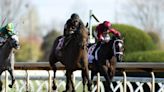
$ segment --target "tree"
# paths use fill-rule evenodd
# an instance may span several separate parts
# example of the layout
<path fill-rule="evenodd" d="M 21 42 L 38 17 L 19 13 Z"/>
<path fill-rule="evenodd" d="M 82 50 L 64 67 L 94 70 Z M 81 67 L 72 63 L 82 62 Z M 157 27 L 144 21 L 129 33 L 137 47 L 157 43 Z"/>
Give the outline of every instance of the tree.
<path fill-rule="evenodd" d="M 20 45 L 21 49 L 17 50 L 16 53 L 16 61 L 19 62 L 23 62 L 30 61 L 35 62 L 41 59 L 42 55 L 42 53 L 40 49 L 40 42 L 41 44 L 40 40 L 35 37 L 31 38 L 33 39 L 25 38 L 21 38 L 20 43 Z M 29 40 L 33 40 L 30 42 L 29 44 Z"/>
<path fill-rule="evenodd" d="M 25 0 L 0 0 L 0 13 L 1 21 L 0 21 L 2 24 L 3 20 L 6 20 L 4 24 L 10 22 L 18 22 L 19 20 L 18 16 L 19 17 L 21 13 L 21 12 L 24 7 L 26 3 Z"/>
<path fill-rule="evenodd" d="M 54 40 L 60 35 L 61 35 L 61 33 L 55 30 L 50 31 L 43 39 L 44 39 L 44 40 L 42 44 L 41 48 L 43 52 L 43 60 L 47 61 L 49 57 L 49 54 L 51 50 Z"/>
<path fill-rule="evenodd" d="M 141 27 L 146 31 L 154 31 L 161 32 L 162 30 L 163 25 L 164 27 L 163 22 L 164 24 L 163 20 L 161 20 L 163 13 L 164 5 L 163 7 L 164 1 L 164 0 L 129 0 L 129 4 L 128 2 L 129 5 L 127 6 L 128 10 L 128 15 L 130 15 L 133 20 L 134 18 L 134 21 L 132 22 L 138 23 L 140 27 Z"/>

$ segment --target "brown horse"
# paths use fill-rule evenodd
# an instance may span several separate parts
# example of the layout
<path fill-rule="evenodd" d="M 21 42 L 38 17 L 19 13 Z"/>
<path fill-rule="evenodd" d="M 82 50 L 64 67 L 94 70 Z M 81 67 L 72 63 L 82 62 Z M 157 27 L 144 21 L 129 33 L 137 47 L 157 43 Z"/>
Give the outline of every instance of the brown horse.
<path fill-rule="evenodd" d="M 93 55 L 97 58 L 94 59 L 92 64 L 91 65 L 91 79 L 92 81 L 94 77 L 99 71 L 100 73 L 100 75 L 104 76 L 104 77 L 106 81 L 104 82 L 106 82 L 104 86 L 105 86 L 105 92 L 112 92 L 111 87 L 110 89 L 110 84 L 112 80 L 113 76 L 114 78 L 115 72 L 116 62 L 120 62 L 122 61 L 123 51 L 123 40 L 121 39 L 115 38 L 117 37 L 113 37 L 109 42 L 105 42 L 101 44 L 99 48 L 97 48 L 96 52 L 95 50 L 95 55 Z M 90 47 L 91 48 L 93 45 Z"/>
<path fill-rule="evenodd" d="M 66 92 L 75 92 L 75 90 L 72 79 L 72 75 L 73 71 L 77 70 L 78 69 L 82 69 L 84 76 L 87 78 L 88 82 L 88 89 L 90 92 L 91 88 L 91 81 L 89 79 L 88 59 L 87 54 L 87 46 L 88 32 L 87 28 L 83 25 L 79 25 L 81 26 L 76 31 L 65 38 L 64 39 L 64 46 L 59 50 L 56 49 L 58 45 L 59 41 L 59 40 L 63 39 L 63 36 L 59 36 L 54 42 L 52 49 L 52 51 L 49 58 L 50 65 L 52 68 L 54 72 L 53 87 L 54 90 L 58 89 L 57 88 L 56 84 L 54 79 L 56 78 L 56 74 L 57 66 L 54 64 L 57 62 L 61 62 L 64 66 L 65 64 L 66 74 Z M 57 53 L 60 52 L 61 52 L 61 54 Z"/>

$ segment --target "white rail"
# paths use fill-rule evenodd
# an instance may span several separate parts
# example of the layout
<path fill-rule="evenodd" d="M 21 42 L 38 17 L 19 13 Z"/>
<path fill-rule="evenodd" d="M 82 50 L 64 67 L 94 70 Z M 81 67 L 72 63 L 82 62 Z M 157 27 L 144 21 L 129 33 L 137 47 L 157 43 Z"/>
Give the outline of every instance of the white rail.
<path fill-rule="evenodd" d="M 157 78 L 154 73 L 163 73 L 164 75 L 164 63 L 118 63 L 116 69 L 117 67 L 117 72 L 121 72 L 122 74 L 122 76 L 115 76 L 113 80 L 113 83 L 110 85 L 113 91 L 115 92 L 119 90 L 121 91 L 119 92 L 129 92 L 128 89 L 131 92 L 143 92 L 145 85 L 149 88 L 151 92 L 164 92 L 164 78 Z M 8 73 L 3 73 L 2 79 L 5 80 L 4 88 L 2 92 L 13 92 L 14 89 L 15 91 L 16 92 L 52 92 L 51 85 L 52 87 L 51 80 L 53 76 L 53 73 L 50 67 L 49 66 L 48 62 L 39 62 L 37 63 L 17 63 L 15 64 L 15 68 L 16 84 L 15 84 L 13 89 L 8 89 L 8 83 L 10 83 L 10 80 L 8 80 Z M 58 68 L 59 70 L 57 71 L 58 89 L 61 90 L 63 86 L 64 88 L 65 86 L 65 81 L 64 83 L 65 77 L 65 73 L 64 66 L 63 66 L 59 64 Z M 148 77 L 131 77 L 126 74 L 130 72 L 139 72 L 148 73 L 151 75 Z M 75 80 L 74 80 L 76 84 L 77 84 L 75 88 L 78 90 L 81 85 L 81 76 L 78 76 L 82 74 L 78 71 L 76 71 L 75 73 L 74 71 Z M 104 88 L 102 82 L 105 79 L 101 76 L 97 78 L 100 80 L 99 85 L 94 87 L 93 90 L 95 90 L 98 88 L 103 92 L 104 90 Z M 136 87 L 134 89 L 133 85 L 134 83 Z"/>

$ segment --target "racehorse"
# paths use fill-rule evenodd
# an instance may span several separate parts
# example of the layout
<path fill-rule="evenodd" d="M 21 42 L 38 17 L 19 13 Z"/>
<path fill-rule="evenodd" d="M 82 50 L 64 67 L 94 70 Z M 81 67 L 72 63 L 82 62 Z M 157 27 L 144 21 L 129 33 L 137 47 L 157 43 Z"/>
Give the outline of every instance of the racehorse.
<path fill-rule="evenodd" d="M 63 38 L 63 36 L 58 36 L 54 42 L 50 55 L 49 60 L 50 65 L 52 68 L 54 72 L 53 86 L 53 90 L 56 90 L 57 88 L 55 81 L 56 75 L 57 65 L 56 67 L 55 63 L 60 62 L 65 66 L 66 72 L 66 92 L 75 92 L 74 83 L 73 85 L 72 76 L 73 71 L 78 70 L 76 69 L 80 69 L 82 70 L 85 77 L 87 78 L 88 82 L 88 89 L 90 92 L 91 88 L 91 82 L 89 78 L 88 60 L 87 53 L 87 47 L 88 31 L 86 27 L 82 25 L 80 25 L 80 27 L 75 32 L 71 34 L 67 37 Z M 63 48 L 59 48 L 61 44 L 60 44 L 63 39 L 64 39 L 64 43 L 62 47 Z"/>
<path fill-rule="evenodd" d="M 17 36 L 15 35 L 12 36 L 8 38 L 7 39 L 5 43 L 0 47 L 0 77 L 2 73 L 2 72 L 6 70 L 8 70 L 8 71 L 10 74 L 12 80 L 10 85 L 9 83 L 9 86 L 11 89 L 15 81 L 15 78 L 13 73 L 14 69 L 14 61 L 15 63 L 14 56 L 14 52 L 13 54 L 14 49 L 19 49 L 20 45 L 19 44 L 19 40 Z M 3 84 L 1 80 L 0 81 L 0 90 L 2 90 L 2 84 Z"/>
<path fill-rule="evenodd" d="M 100 73 L 100 75 L 104 76 L 106 84 L 105 86 L 104 84 L 105 88 L 105 92 L 112 92 L 112 89 L 110 88 L 110 84 L 112 80 L 113 76 L 114 78 L 115 72 L 116 62 L 122 62 L 123 52 L 124 48 L 123 50 L 123 40 L 113 36 L 111 40 L 109 42 L 105 42 L 101 43 L 100 47 L 98 48 L 97 49 L 94 55 L 95 57 L 95 58 L 92 63 L 91 66 L 91 79 L 92 81 L 94 77 L 99 71 Z M 94 46 L 95 45 L 91 45 L 89 48 L 89 50 Z M 89 54 L 90 51 L 88 51 Z"/>

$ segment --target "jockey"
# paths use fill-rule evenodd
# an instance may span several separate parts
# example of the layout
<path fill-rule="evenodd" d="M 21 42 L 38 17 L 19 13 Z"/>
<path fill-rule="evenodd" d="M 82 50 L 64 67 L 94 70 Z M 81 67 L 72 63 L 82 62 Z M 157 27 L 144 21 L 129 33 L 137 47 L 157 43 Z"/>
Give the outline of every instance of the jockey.
<path fill-rule="evenodd" d="M 104 22 L 100 24 L 96 27 L 97 35 L 98 42 L 100 42 L 104 40 L 103 32 L 104 34 L 104 32 L 111 33 L 118 37 L 120 37 L 121 33 L 120 35 L 120 32 L 119 32 L 113 28 L 112 29 L 112 24 L 108 21 L 104 21 Z"/>
<path fill-rule="evenodd" d="M 96 28 L 96 33 L 97 33 L 96 37 L 98 41 L 98 42 L 95 47 L 95 49 L 94 49 L 92 54 L 95 54 L 96 49 L 99 47 L 102 42 L 108 42 L 110 39 L 109 33 L 112 33 L 114 36 L 119 37 L 121 36 L 120 31 L 119 33 L 116 29 L 112 28 L 112 24 L 108 21 L 104 21 L 104 22 L 99 24 Z M 89 56 L 89 59 L 92 60 L 94 59 L 94 56 Z M 105 37 L 104 35 L 105 33 Z"/>
<path fill-rule="evenodd" d="M 74 33 L 76 30 L 78 33 L 78 27 L 79 29 L 80 25 L 84 25 L 80 18 L 78 14 L 74 13 L 73 13 L 70 18 L 70 20 L 69 18 L 64 26 L 64 36 L 68 36 L 70 34 Z"/>
<path fill-rule="evenodd" d="M 73 13 L 70 18 L 69 18 L 64 26 L 64 42 L 62 47 L 65 46 L 65 41 L 69 39 L 68 35 L 69 36 L 71 34 L 76 33 L 80 33 L 80 29 L 83 25 L 84 27 L 84 25 L 78 14 L 74 13 Z M 82 43 L 79 44 L 82 45 Z"/>
<path fill-rule="evenodd" d="M 14 28 L 14 27 L 13 23 L 8 23 L 8 24 L 0 29 L 0 46 L 2 46 L 4 42 L 5 42 L 7 38 L 12 36 L 15 35 Z"/>

